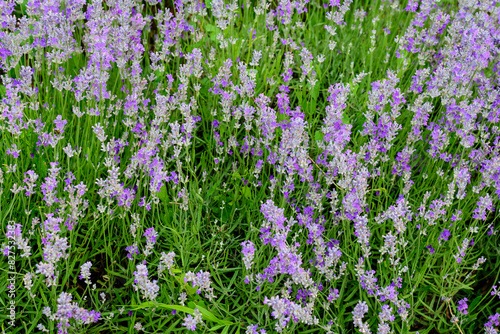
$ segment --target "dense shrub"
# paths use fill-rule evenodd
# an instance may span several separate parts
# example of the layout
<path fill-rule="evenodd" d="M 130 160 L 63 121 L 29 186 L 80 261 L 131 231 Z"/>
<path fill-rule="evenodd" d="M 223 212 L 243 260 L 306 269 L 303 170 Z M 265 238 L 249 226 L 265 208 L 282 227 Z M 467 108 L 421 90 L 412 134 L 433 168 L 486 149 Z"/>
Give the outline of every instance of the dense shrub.
<path fill-rule="evenodd" d="M 235 333 L 498 333 L 500 318 L 498 208 L 500 193 L 500 4 L 494 0 L 353 1 L 267 0 L 250 1 L 146 0 L 1 0 L 0 61 L 2 76 L 0 111 L 0 213 L 4 261 L 1 266 L 2 330 L 15 333 L 198 332 Z"/>

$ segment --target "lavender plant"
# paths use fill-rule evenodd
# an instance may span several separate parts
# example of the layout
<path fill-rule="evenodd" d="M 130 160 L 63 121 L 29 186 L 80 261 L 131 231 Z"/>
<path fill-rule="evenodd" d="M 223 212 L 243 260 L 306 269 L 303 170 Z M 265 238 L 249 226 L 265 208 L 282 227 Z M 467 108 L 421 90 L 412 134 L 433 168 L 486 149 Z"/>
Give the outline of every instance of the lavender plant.
<path fill-rule="evenodd" d="M 202 0 L 5 0 L 0 2 L 0 206 L 2 263 L 0 297 L 2 331 L 15 333 L 192 332 L 248 333 L 499 333 L 500 319 L 500 260 L 498 211 L 500 193 L 500 8 L 497 0 L 418 1 Z"/>

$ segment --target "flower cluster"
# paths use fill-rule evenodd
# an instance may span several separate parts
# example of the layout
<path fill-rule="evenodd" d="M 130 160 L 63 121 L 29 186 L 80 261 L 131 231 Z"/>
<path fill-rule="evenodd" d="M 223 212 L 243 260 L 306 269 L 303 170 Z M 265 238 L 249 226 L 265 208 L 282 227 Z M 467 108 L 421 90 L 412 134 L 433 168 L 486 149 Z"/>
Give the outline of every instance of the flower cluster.
<path fill-rule="evenodd" d="M 184 283 L 191 283 L 193 288 L 197 288 L 196 293 L 200 295 L 203 292 L 205 292 L 205 297 L 211 301 L 216 297 L 214 294 L 214 289 L 211 285 L 212 283 L 210 279 L 210 272 L 200 271 L 195 274 L 189 270 L 184 277 Z"/>
<path fill-rule="evenodd" d="M 222 314 L 241 320 L 244 311 L 246 333 L 321 330 L 332 334 L 354 325 L 355 332 L 389 334 L 403 328 L 417 328 L 421 319 L 446 331 L 455 331 L 461 319 L 478 322 L 485 309 L 494 309 L 500 292 L 495 284 L 481 307 L 472 307 L 475 293 L 461 291 L 478 279 L 490 283 L 498 257 L 498 205 L 500 198 L 500 8 L 496 0 L 440 2 L 434 0 L 373 2 L 288 0 L 268 1 L 202 0 L 55 0 L 33 1 L 9 0 L 0 2 L 0 157 L 0 211 L 7 226 L 0 248 L 10 264 L 0 278 L 6 280 L 14 268 L 22 277 L 26 295 L 42 301 L 44 317 L 37 328 L 42 332 L 95 332 L 121 324 L 125 305 L 114 320 L 114 300 L 135 301 L 116 294 L 131 293 L 151 306 L 157 302 L 188 312 L 181 325 L 193 332 Z M 128 327 L 149 333 L 157 311 L 149 306 L 139 315 L 130 310 Z M 438 290 L 451 313 L 453 297 L 459 296 L 451 323 L 444 324 L 425 301 L 436 300 Z M 494 314 L 484 326 L 486 333 L 498 333 L 500 315 Z M 27 304 L 21 313 L 39 319 L 39 305 Z M 226 310 L 242 298 L 252 300 L 250 308 Z M 345 312 L 344 303 L 352 315 L 351 326 L 333 316 Z M 175 311 L 161 322 L 180 323 Z M 77 295 L 73 290 L 92 285 L 91 274 L 95 284 Z M 77 305 L 97 305 L 93 312 Z"/>
<path fill-rule="evenodd" d="M 135 278 L 133 286 L 136 291 L 140 291 L 143 299 L 153 300 L 158 296 L 159 287 L 156 280 L 150 281 L 148 277 L 148 270 L 146 264 L 137 264 L 137 269 L 133 274 Z"/>
<path fill-rule="evenodd" d="M 181 324 L 187 329 L 191 331 L 195 331 L 198 325 L 203 325 L 202 315 L 198 309 L 199 308 L 195 308 L 194 310 L 194 314 L 193 315 L 189 314 L 184 318 L 184 322 Z"/>
<path fill-rule="evenodd" d="M 85 280 L 86 284 L 91 285 L 90 276 L 91 276 L 90 269 L 92 266 L 92 262 L 88 261 L 81 266 L 81 273 L 79 278 Z"/>

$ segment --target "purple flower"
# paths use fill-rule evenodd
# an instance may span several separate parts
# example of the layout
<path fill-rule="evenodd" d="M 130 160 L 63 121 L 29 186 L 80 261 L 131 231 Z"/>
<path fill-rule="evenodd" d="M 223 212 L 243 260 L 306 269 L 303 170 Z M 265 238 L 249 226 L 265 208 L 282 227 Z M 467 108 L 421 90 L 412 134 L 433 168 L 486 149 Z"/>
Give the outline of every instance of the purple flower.
<path fill-rule="evenodd" d="M 184 318 L 184 322 L 181 324 L 186 328 L 191 331 L 195 331 L 198 324 L 203 324 L 202 317 L 200 312 L 197 307 L 194 309 L 194 313 L 193 315 L 189 314 Z"/>
<path fill-rule="evenodd" d="M 133 254 L 139 255 L 139 250 L 137 244 L 135 243 L 131 246 L 126 247 L 126 251 L 128 252 L 127 257 L 129 260 L 133 260 Z"/>
<path fill-rule="evenodd" d="M 141 291 L 143 299 L 155 300 L 157 295 L 158 295 L 159 287 L 156 280 L 150 281 L 148 278 L 148 271 L 146 265 L 140 264 L 136 266 L 137 270 L 133 274 L 135 278 L 133 286 L 136 291 Z"/>
<path fill-rule="evenodd" d="M 363 289 L 367 290 L 368 294 L 368 295 L 372 295 L 376 294 L 376 293 L 379 288 L 377 284 L 375 283 L 379 280 L 375 277 L 375 270 L 364 272 L 366 273 L 360 276 L 360 283 Z"/>
<path fill-rule="evenodd" d="M 448 240 L 451 235 L 450 231 L 447 229 L 443 229 L 443 231 L 439 237 L 438 240 L 441 240 L 448 241 Z"/>
<path fill-rule="evenodd" d="M 488 193 L 484 197 L 480 197 L 478 202 L 477 203 L 477 207 L 474 211 L 473 216 L 474 219 L 479 219 L 485 221 L 487 216 L 487 212 L 485 211 L 492 211 L 494 206 L 493 205 L 492 199 Z"/>
<path fill-rule="evenodd" d="M 201 271 L 195 274 L 190 271 L 184 276 L 184 282 L 187 283 L 191 282 L 193 288 L 198 287 L 197 292 L 199 295 L 203 291 L 205 291 L 205 297 L 212 301 L 216 297 L 214 294 L 214 289 L 211 285 L 210 274 L 209 272 Z"/>
<path fill-rule="evenodd" d="M 368 325 L 362 321 L 362 320 L 364 316 L 368 311 L 368 306 L 366 302 L 364 301 L 359 301 L 354 308 L 352 312 L 354 325 L 355 327 L 359 327 L 361 332 L 361 328 L 366 328 Z"/>
<path fill-rule="evenodd" d="M 418 7 L 418 2 L 416 1 L 409 0 L 406 8 L 405 9 L 406 11 L 415 12 L 416 12 L 416 11 Z"/>
<path fill-rule="evenodd" d="M 89 261 L 88 261 L 81 266 L 81 274 L 79 277 L 80 279 L 85 280 L 85 282 L 89 285 L 91 284 L 90 277 L 91 276 L 90 269 L 92 265 L 93 264 Z"/>
<path fill-rule="evenodd" d="M 151 227 L 151 228 L 146 229 L 144 234 L 142 235 L 145 237 L 146 237 L 147 242 L 153 244 L 153 246 L 156 242 L 157 237 L 158 235 L 154 228 L 155 227 Z"/>
<path fill-rule="evenodd" d="M 67 123 L 67 120 L 63 120 L 61 115 L 58 115 L 54 121 L 55 126 L 55 130 L 59 135 L 64 133 L 64 128 Z"/>
<path fill-rule="evenodd" d="M 255 252 L 255 245 L 250 241 L 241 242 L 242 250 L 244 264 L 247 270 L 250 270 L 254 256 Z"/>
<path fill-rule="evenodd" d="M 495 326 L 499 326 L 500 324 L 500 314 L 498 313 L 497 313 L 494 315 L 489 316 L 489 321 L 484 325 L 486 330 L 486 333 L 489 334 L 495 334 L 499 332 L 493 327 Z"/>
<path fill-rule="evenodd" d="M 49 170 L 49 175 L 41 185 L 42 192 L 44 196 L 43 199 L 46 203 L 48 207 L 55 203 L 60 201 L 55 195 L 57 194 L 57 190 L 56 190 L 58 183 L 57 177 L 61 168 L 56 167 L 60 163 L 56 162 L 50 162 L 51 167 Z"/>
<path fill-rule="evenodd" d="M 330 289 L 330 292 L 327 299 L 330 303 L 338 299 L 340 295 L 339 294 L 339 290 L 337 289 Z"/>
<path fill-rule="evenodd" d="M 17 149 L 17 145 L 15 144 L 13 144 L 11 148 L 6 150 L 7 155 L 11 155 L 15 158 L 17 159 L 19 157 L 19 153 L 22 151 Z"/>
<path fill-rule="evenodd" d="M 464 298 L 458 302 L 459 306 L 457 308 L 458 311 L 465 315 L 467 314 L 468 305 L 467 304 L 468 299 L 466 298 Z"/>

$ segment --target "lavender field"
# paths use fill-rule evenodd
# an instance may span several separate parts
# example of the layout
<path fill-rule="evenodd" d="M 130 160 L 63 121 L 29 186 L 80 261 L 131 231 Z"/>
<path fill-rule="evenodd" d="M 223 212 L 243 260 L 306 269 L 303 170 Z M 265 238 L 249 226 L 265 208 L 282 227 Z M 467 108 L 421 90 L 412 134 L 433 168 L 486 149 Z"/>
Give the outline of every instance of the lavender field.
<path fill-rule="evenodd" d="M 500 334 L 500 3 L 496 0 L 168 0 L 0 0 L 0 60 L 0 324 L 2 333 L 216 333 L 228 334 L 303 333 L 421 333 Z"/>

